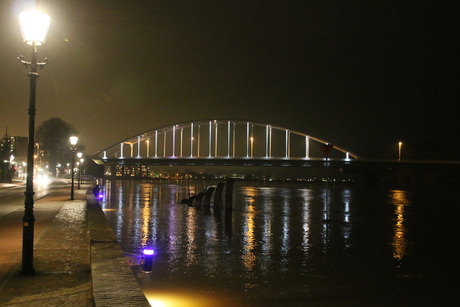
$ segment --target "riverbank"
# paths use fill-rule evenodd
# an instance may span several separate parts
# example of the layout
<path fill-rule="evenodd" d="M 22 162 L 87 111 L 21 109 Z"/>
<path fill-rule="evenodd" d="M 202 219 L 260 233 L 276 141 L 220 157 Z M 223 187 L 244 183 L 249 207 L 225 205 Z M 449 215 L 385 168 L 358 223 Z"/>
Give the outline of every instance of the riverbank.
<path fill-rule="evenodd" d="M 69 188 L 63 188 L 35 202 L 35 210 L 38 216 L 47 212 L 51 215 L 48 223 L 35 232 L 34 264 L 36 275 L 26 276 L 20 273 L 21 253 L 17 243 L 3 246 L 0 260 L 2 274 L 0 278 L 0 306 L 150 306 L 138 284 L 99 205 L 92 194 L 89 185 L 85 185 L 79 190 L 75 190 L 75 200 L 69 200 Z M 22 236 L 21 212 L 15 211 L 1 219 L 1 230 L 11 234 L 10 240 L 18 241 Z"/>

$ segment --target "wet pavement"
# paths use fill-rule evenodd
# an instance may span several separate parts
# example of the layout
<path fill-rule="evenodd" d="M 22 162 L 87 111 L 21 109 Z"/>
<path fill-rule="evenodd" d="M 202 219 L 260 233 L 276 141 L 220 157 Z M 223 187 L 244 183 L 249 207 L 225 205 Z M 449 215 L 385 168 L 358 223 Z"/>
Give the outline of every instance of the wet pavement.
<path fill-rule="evenodd" d="M 35 202 L 34 211 L 37 220 L 35 230 L 34 267 L 36 274 L 27 276 L 21 274 L 22 240 L 22 218 L 23 210 L 15 210 L 0 218 L 0 229 L 2 250 L 0 254 L 0 306 L 149 306 L 132 273 L 117 243 L 113 238 L 113 232 L 105 220 L 101 218 L 102 211 L 92 195 L 87 193 L 89 185 L 85 185 L 80 189 L 75 191 L 74 200 L 69 200 L 69 187 L 62 188 Z M 0 189 L 16 186 L 8 184 L 0 184 Z M 120 280 L 119 284 L 113 281 Z"/>
<path fill-rule="evenodd" d="M 22 251 L 22 220 L 23 210 L 17 210 L 2 218 L 0 222 L 0 231 L 9 235 L 2 237 L 3 248 L 0 258 L 2 269 L 0 292 L 0 306 L 93 306 L 91 283 L 89 248 L 88 222 L 86 216 L 86 189 L 75 190 L 75 200 L 69 200 L 69 189 L 65 188 L 54 192 L 50 195 L 35 202 L 34 211 L 36 219 L 41 225 L 35 228 L 34 268 L 37 274 L 28 276 L 20 274 Z M 2 188 L 12 187 L 8 184 L 4 184 Z"/>

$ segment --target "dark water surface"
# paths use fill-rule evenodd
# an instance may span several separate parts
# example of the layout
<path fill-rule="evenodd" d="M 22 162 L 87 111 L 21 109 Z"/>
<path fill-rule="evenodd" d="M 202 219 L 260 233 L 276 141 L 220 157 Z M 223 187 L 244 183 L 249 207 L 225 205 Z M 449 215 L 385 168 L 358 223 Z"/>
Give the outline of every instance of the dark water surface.
<path fill-rule="evenodd" d="M 179 202 L 195 191 L 195 186 L 182 181 L 108 181 L 105 187 L 106 195 L 102 205 L 125 253 L 140 255 L 144 246 L 152 246 L 155 250 L 153 273 L 137 272 L 139 283 L 153 306 L 426 306 L 447 306 L 459 289 L 458 285 L 459 208 L 458 193 L 453 189 L 443 188 L 413 191 L 368 189 L 352 187 L 299 184 L 267 184 L 241 181 L 235 184 L 233 211 L 189 207 Z"/>

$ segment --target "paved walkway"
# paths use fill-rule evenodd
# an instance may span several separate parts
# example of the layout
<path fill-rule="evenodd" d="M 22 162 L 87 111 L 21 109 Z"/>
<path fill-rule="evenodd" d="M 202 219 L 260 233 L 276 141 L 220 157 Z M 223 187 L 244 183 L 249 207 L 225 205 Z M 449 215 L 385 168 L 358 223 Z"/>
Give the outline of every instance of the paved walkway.
<path fill-rule="evenodd" d="M 15 211 L 0 220 L 0 233 L 6 243 L 0 250 L 0 306 L 150 306 L 135 279 L 109 225 L 91 192 L 87 194 L 89 186 L 85 185 L 80 189 L 75 191 L 75 200 L 69 200 L 69 188 L 63 188 L 35 202 L 35 209 L 37 221 L 41 218 L 41 226 L 35 228 L 34 268 L 37 274 L 26 277 L 20 273 L 22 250 L 22 211 Z M 8 185 L 0 184 L 0 188 L 7 188 Z"/>

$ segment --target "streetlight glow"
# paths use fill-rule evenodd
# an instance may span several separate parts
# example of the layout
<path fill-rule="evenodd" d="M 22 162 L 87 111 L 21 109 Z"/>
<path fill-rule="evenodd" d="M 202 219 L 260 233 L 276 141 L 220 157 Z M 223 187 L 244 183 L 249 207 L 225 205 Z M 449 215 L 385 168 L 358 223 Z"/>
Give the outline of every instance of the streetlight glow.
<path fill-rule="evenodd" d="M 78 141 L 78 137 L 76 136 L 71 136 L 70 139 L 70 143 L 73 147 L 74 146 L 76 145 Z"/>
<path fill-rule="evenodd" d="M 19 20 L 24 41 L 25 42 L 30 45 L 41 45 L 45 43 L 50 24 L 51 19 L 47 14 L 37 11 L 24 11 L 19 14 Z"/>

